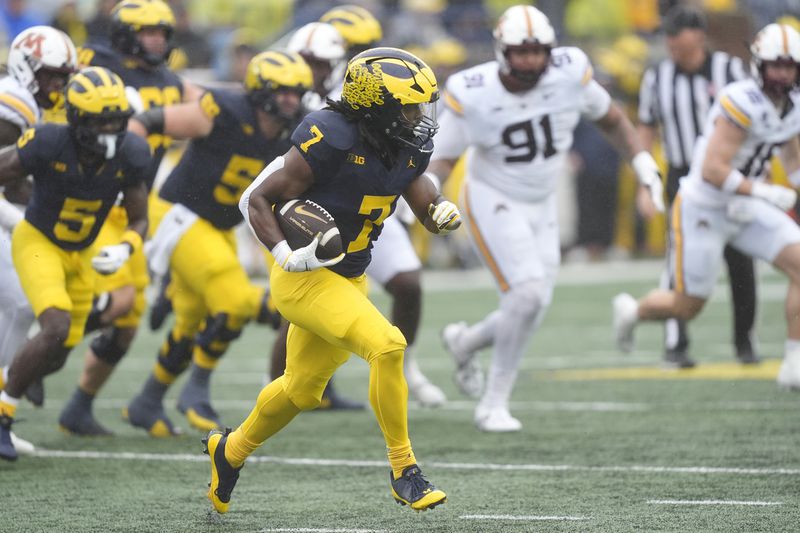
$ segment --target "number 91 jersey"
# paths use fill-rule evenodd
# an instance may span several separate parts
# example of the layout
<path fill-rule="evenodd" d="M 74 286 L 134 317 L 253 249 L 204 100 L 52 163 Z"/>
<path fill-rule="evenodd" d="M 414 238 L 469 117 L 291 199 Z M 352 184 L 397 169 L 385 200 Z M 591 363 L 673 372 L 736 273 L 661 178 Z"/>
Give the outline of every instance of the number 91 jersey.
<path fill-rule="evenodd" d="M 542 201 L 554 192 L 556 180 L 566 172 L 566 156 L 573 143 L 573 133 L 582 114 L 592 120 L 601 119 L 608 111 L 611 100 L 609 94 L 593 78 L 593 70 L 587 57 L 578 47 L 553 48 L 551 61 L 538 83 L 530 90 L 512 94 L 500 83 L 498 62 L 494 61 L 482 64 L 452 75 L 447 81 L 444 99 L 446 109 L 441 118 L 433 159 L 457 159 L 469 146 L 473 147 L 467 161 L 467 179 L 479 180 L 511 197 L 530 202 Z"/>

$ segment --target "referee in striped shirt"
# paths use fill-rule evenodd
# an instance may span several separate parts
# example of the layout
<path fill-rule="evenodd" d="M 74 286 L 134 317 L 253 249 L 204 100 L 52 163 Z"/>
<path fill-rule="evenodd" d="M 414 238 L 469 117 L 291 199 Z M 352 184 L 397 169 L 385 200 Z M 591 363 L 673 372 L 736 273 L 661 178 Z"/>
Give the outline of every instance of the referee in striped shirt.
<path fill-rule="evenodd" d="M 666 15 L 663 22 L 669 57 L 645 72 L 640 89 L 639 118 L 639 133 L 646 149 L 650 152 L 660 125 L 661 138 L 669 164 L 666 185 L 667 201 L 671 204 L 678 190 L 680 178 L 688 174 L 695 141 L 701 135 L 706 115 L 717 93 L 727 84 L 746 77 L 742 60 L 720 51 L 711 51 L 706 48 L 706 21 L 702 12 L 694 8 L 679 5 L 672 8 Z M 752 334 L 755 319 L 756 295 L 753 260 L 729 246 L 725 250 L 725 258 L 728 268 L 734 312 L 734 342 L 737 359 L 744 364 L 753 364 L 759 361 L 753 347 Z M 672 320 L 666 322 L 664 360 L 669 367 L 691 367 L 696 364 L 688 355 L 688 340 L 685 323 Z M 638 201 L 640 212 L 650 217 L 656 212 L 640 189 Z M 670 264 L 664 281 L 672 284 L 672 268 Z"/>

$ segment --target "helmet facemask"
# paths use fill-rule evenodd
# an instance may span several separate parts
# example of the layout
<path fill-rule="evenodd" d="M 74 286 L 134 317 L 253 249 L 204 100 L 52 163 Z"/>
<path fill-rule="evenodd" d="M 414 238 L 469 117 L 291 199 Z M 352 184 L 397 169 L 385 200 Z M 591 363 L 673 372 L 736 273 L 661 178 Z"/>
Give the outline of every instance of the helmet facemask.
<path fill-rule="evenodd" d="M 133 112 L 119 112 L 100 115 L 85 114 L 81 116 L 71 117 L 69 121 L 73 126 L 74 138 L 81 149 L 85 150 L 94 156 L 107 160 L 113 159 L 117 153 L 126 135 L 128 120 Z"/>
<path fill-rule="evenodd" d="M 546 71 L 549 65 L 550 61 L 552 46 L 541 44 L 537 42 L 530 43 L 526 43 L 519 45 L 504 45 L 497 43 L 498 50 L 497 54 L 503 58 L 499 62 L 501 66 L 501 72 L 506 75 L 513 77 L 522 84 L 528 87 L 534 87 L 539 80 Z M 543 50 L 547 58 L 543 67 L 537 70 L 524 70 L 516 68 L 512 65 L 512 61 L 509 56 L 514 50 L 526 51 L 539 50 Z"/>
<path fill-rule="evenodd" d="M 65 100 L 65 96 L 64 92 L 70 76 L 75 70 L 65 68 L 61 69 L 42 66 L 35 71 L 34 80 L 35 89 L 33 92 L 34 97 L 38 105 L 43 109 L 49 109 L 63 107 Z"/>

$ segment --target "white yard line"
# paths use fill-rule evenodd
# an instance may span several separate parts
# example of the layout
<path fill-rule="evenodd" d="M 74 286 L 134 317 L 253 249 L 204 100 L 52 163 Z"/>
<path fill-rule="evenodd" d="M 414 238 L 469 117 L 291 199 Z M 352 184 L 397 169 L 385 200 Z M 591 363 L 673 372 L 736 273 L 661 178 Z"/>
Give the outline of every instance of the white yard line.
<path fill-rule="evenodd" d="M 775 506 L 782 505 L 783 502 L 748 501 L 722 500 L 648 500 L 647 503 L 657 505 L 683 505 L 696 506 L 717 505 L 740 506 Z"/>
<path fill-rule="evenodd" d="M 260 533 L 388 533 L 388 530 L 358 529 L 345 529 L 337 528 L 333 529 L 325 528 L 269 528 L 259 530 Z"/>
<path fill-rule="evenodd" d="M 471 520 L 490 520 L 513 521 L 580 521 L 591 520 L 591 517 L 559 516 L 540 516 L 532 515 L 528 516 L 524 515 L 520 516 L 510 515 L 464 515 L 459 517 L 460 519 Z"/>
<path fill-rule="evenodd" d="M 455 463 L 434 461 L 422 463 L 433 468 L 460 470 L 480 470 L 517 472 L 534 471 L 611 472 L 640 473 L 685 474 L 781 475 L 800 476 L 800 469 L 715 467 L 700 466 L 682 467 L 634 465 L 624 466 L 551 465 L 542 464 Z M 38 449 L 35 454 L 36 457 L 49 458 L 117 460 L 172 461 L 181 462 L 206 462 L 209 458 L 200 454 L 176 454 L 152 453 L 50 450 Z M 263 463 L 310 466 L 327 466 L 387 468 L 386 460 L 360 460 L 276 457 L 272 456 L 251 456 L 248 460 L 248 464 Z"/>
<path fill-rule="evenodd" d="M 644 412 L 659 410 L 683 410 L 690 407 L 689 403 L 671 402 L 623 402 L 586 400 L 588 401 L 510 401 L 509 408 L 514 411 L 547 412 Z M 765 401 L 740 401 L 710 402 L 702 405 L 705 410 L 720 411 L 794 411 L 800 409 L 800 402 L 778 402 L 763 400 Z M 436 409 L 425 408 L 413 401 L 409 402 L 409 410 L 414 411 L 434 412 L 439 411 L 473 411 L 476 405 L 476 401 L 462 400 L 453 400 Z M 240 400 L 228 399 L 214 400 L 215 407 L 221 409 L 235 409 L 250 410 L 255 403 L 255 397 L 251 399 Z M 95 409 L 120 409 L 128 405 L 130 399 L 116 398 L 99 398 L 94 403 Z M 68 400 L 48 397 L 44 409 L 51 410 L 60 410 Z"/>

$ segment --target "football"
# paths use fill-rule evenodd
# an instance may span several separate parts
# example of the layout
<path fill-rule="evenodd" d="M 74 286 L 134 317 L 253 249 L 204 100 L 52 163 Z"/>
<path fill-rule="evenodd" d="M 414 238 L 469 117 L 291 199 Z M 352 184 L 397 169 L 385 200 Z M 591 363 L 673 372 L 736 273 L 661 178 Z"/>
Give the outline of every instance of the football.
<path fill-rule="evenodd" d="M 316 255 L 318 259 L 322 260 L 335 258 L 342 253 L 342 242 L 340 233 L 333 218 L 328 211 L 313 201 L 306 199 L 294 199 L 275 204 L 275 214 L 279 225 L 290 247 L 294 250 L 308 245 L 317 233 L 323 234 L 316 250 Z"/>

